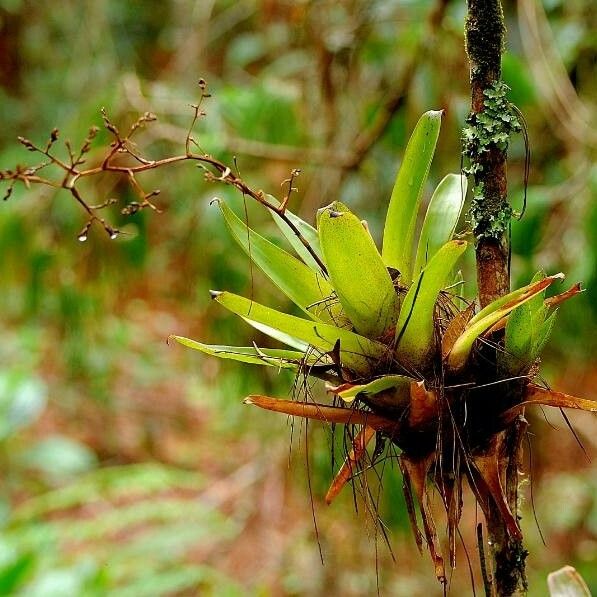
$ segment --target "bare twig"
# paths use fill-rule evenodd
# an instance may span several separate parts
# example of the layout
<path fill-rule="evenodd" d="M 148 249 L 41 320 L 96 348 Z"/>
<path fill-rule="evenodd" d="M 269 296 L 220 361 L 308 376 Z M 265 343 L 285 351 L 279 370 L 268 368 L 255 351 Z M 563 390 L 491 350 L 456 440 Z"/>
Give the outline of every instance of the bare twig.
<path fill-rule="evenodd" d="M 285 211 L 290 195 L 295 190 L 293 183 L 300 170 L 292 170 L 290 178 L 282 184 L 288 184 L 288 189 L 282 201 L 277 205 L 267 200 L 264 191 L 253 189 L 227 165 L 202 150 L 192 136 L 196 123 L 205 113 L 201 108 L 202 102 L 210 97 L 205 80 L 199 79 L 201 94 L 199 104 L 192 104 L 193 116 L 185 138 L 185 153 L 154 160 L 145 158 L 130 140 L 139 129 L 155 121 L 157 116 L 147 111 L 138 118 L 124 136 L 110 119 L 105 108 L 101 110 L 104 127 L 114 139 L 96 167 L 81 168 L 99 130 L 96 126 L 91 128 L 78 153 L 74 151 L 69 141 L 64 142 L 70 159 L 66 163 L 51 151 L 59 137 L 58 129 L 53 130 L 45 146 L 38 146 L 28 139 L 19 136 L 19 141 L 29 152 L 41 154 L 48 159 L 39 164 L 28 167 L 18 166 L 11 170 L 0 171 L 0 180 L 9 183 L 4 199 L 9 198 L 16 183 L 22 183 L 28 188 L 34 183 L 68 191 L 87 214 L 88 219 L 78 236 L 79 240 L 85 241 L 93 224 L 99 224 L 112 240 L 121 233 L 103 218 L 97 215 L 98 211 L 116 203 L 116 199 L 109 199 L 97 205 L 89 204 L 77 186 L 81 180 L 105 173 L 113 173 L 125 177 L 140 200 L 131 202 L 120 211 L 124 215 L 131 215 L 147 207 L 159 213 L 158 207 L 150 200 L 160 194 L 159 189 L 146 193 L 138 178 L 139 174 L 180 162 L 195 161 L 205 169 L 205 180 L 222 182 L 236 188 L 245 196 L 250 197 L 279 216 L 298 238 L 325 274 L 326 267 Z M 59 179 L 53 179 L 38 173 L 49 166 L 54 166 L 63 176 Z M 192 150 L 196 146 L 201 153 Z"/>

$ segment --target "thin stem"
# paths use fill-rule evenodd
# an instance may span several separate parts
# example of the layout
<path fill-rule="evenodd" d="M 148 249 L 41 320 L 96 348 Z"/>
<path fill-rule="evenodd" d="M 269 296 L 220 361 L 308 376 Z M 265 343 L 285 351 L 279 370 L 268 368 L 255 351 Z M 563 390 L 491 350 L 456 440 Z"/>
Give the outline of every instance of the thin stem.
<path fill-rule="evenodd" d="M 69 164 L 49 152 L 58 138 L 58 130 L 54 129 L 46 146 L 41 147 L 20 136 L 19 141 L 28 151 L 41 154 L 50 160 L 39 165 L 26 168 L 18 167 L 13 170 L 0 171 L 0 181 L 6 181 L 9 185 L 5 200 L 10 196 L 14 184 L 21 182 L 28 187 L 32 184 L 39 184 L 68 191 L 87 213 L 88 219 L 78 238 L 84 241 L 92 224 L 96 222 L 101 225 L 111 238 L 116 238 L 118 231 L 96 215 L 96 211 L 113 204 L 112 200 L 102 202 L 95 206 L 88 203 L 77 187 L 80 180 L 108 172 L 126 176 L 130 185 L 141 201 L 131 203 L 122 209 L 123 215 L 129 215 L 145 208 L 158 209 L 149 199 L 159 194 L 158 190 L 146 193 L 137 178 L 138 174 L 180 162 L 195 161 L 214 170 L 204 168 L 207 181 L 222 182 L 238 189 L 244 196 L 248 196 L 279 216 L 301 242 L 324 274 L 327 274 L 326 266 L 285 211 L 291 193 L 295 190 L 293 183 L 300 170 L 292 170 L 290 177 L 282 185 L 288 184 L 288 189 L 279 205 L 268 201 L 262 191 L 252 189 L 228 166 L 206 153 L 194 153 L 191 149 L 192 145 L 202 150 L 192 137 L 196 122 L 206 113 L 200 109 L 204 99 L 210 97 L 205 81 L 200 80 L 201 97 L 199 103 L 192 105 L 193 115 L 185 140 L 185 153 L 154 160 L 146 159 L 134 149 L 130 139 L 142 126 L 157 120 L 154 114 L 147 112 L 139 117 L 124 137 L 110 119 L 105 109 L 101 110 L 104 126 L 113 137 L 113 141 L 101 160 L 100 165 L 84 169 L 80 168 L 85 162 L 84 156 L 88 153 L 99 129 L 92 126 L 77 155 L 73 150 L 69 141 L 64 142 L 69 156 Z M 40 176 L 36 172 L 51 164 L 63 173 L 60 182 Z M 135 161 L 133 165 L 116 161 L 121 155 Z"/>

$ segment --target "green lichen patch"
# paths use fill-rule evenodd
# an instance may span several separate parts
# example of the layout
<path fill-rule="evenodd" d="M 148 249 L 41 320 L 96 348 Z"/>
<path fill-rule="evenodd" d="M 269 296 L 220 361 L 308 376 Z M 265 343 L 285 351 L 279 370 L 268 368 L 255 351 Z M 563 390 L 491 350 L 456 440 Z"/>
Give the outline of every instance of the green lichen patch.
<path fill-rule="evenodd" d="M 462 133 L 463 157 L 466 163 L 463 169 L 463 173 L 474 177 L 473 197 L 469 215 L 469 220 L 477 238 L 500 238 L 507 229 L 513 212 L 506 199 L 498 193 L 494 187 L 485 184 L 485 169 L 490 157 L 490 152 L 500 151 L 505 155 L 511 135 L 522 130 L 517 114 L 507 98 L 509 88 L 501 79 L 484 90 L 483 110 L 469 115 Z"/>
<path fill-rule="evenodd" d="M 494 238 L 499 239 L 508 228 L 513 212 L 512 208 L 507 202 L 494 197 L 490 198 L 486 195 L 483 183 L 478 183 L 473 189 L 473 195 L 468 215 L 468 220 L 478 239 L 483 238 Z M 488 209 L 488 202 L 494 203 L 499 201 L 501 204 L 495 209 Z"/>
<path fill-rule="evenodd" d="M 463 169 L 464 174 L 475 175 L 482 171 L 482 155 L 494 147 L 506 152 L 510 135 L 521 131 L 521 125 L 515 111 L 507 98 L 507 94 L 510 89 L 501 79 L 484 91 L 483 111 L 469 115 L 462 133 L 463 156 L 469 160 L 469 165 Z"/>

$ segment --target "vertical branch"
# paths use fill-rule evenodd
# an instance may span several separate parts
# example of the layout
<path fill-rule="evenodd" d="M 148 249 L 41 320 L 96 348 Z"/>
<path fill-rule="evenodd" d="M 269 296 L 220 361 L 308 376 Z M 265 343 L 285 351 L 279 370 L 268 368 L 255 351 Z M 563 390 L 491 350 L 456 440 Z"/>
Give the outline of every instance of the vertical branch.
<path fill-rule="evenodd" d="M 507 201 L 507 173 L 506 166 L 508 139 L 511 133 L 520 130 L 520 124 L 505 96 L 508 90 L 501 80 L 501 60 L 506 32 L 500 0 L 467 0 L 468 8 L 465 30 L 466 48 L 470 62 L 471 110 L 463 135 L 463 153 L 469 163 L 464 172 L 474 177 L 473 198 L 469 214 L 476 240 L 477 279 L 481 307 L 508 293 L 510 286 L 509 257 L 509 229 L 512 210 Z M 521 539 L 510 536 L 504 520 L 497 508 L 489 507 L 487 519 L 489 556 L 492 560 L 491 593 L 500 597 L 524 594 L 526 590 L 525 561 L 526 553 Z M 505 490 L 510 509 L 517 517 L 518 505 L 518 476 L 522 463 L 522 439 L 524 435 L 524 417 L 520 416 L 504 434 L 498 455 L 500 481 Z"/>
<path fill-rule="evenodd" d="M 470 161 L 469 171 L 474 177 L 474 197 L 471 209 L 471 218 L 476 239 L 477 275 L 481 308 L 509 291 L 509 250 L 507 234 L 510 212 L 507 201 L 506 150 L 499 142 L 492 142 L 491 133 L 481 115 L 486 111 L 487 93 L 501 80 L 501 55 L 504 47 L 505 27 L 500 0 L 468 0 L 468 13 L 465 32 L 466 47 L 470 62 L 471 94 L 471 114 L 468 121 L 472 145 L 467 153 Z"/>

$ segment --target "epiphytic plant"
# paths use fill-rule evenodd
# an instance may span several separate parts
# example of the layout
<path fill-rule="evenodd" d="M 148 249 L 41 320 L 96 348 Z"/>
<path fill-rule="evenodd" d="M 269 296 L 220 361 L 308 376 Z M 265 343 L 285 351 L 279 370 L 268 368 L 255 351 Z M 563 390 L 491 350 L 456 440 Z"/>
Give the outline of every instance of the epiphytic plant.
<path fill-rule="evenodd" d="M 467 481 L 486 517 L 498 517 L 509 537 L 520 544 L 521 533 L 517 517 L 510 505 L 513 488 L 507 477 L 508 426 L 531 404 L 597 411 L 596 403 L 549 390 L 538 382 L 538 358 L 553 328 L 557 305 L 580 292 L 580 285 L 545 300 L 545 289 L 564 276 L 537 274 L 529 284 L 481 307 L 458 296 L 462 278 L 454 269 L 468 242 L 454 235 L 466 195 L 467 181 L 463 175 L 448 174 L 435 189 L 418 235 L 417 224 L 424 188 L 441 126 L 442 112 L 432 110 L 421 117 L 407 146 L 390 199 L 380 255 L 366 225 L 339 201 L 318 211 L 316 229 L 287 209 L 295 172 L 282 201 L 251 188 L 228 167 L 208 154 L 191 152 L 194 143 L 189 130 L 184 154 L 159 160 L 146 160 L 130 142 L 130 136 L 156 117 L 146 114 L 123 136 L 104 113 L 104 124 L 115 140 L 98 166 L 81 169 L 97 131 L 93 128 L 78 154 L 69 149 L 70 161 L 62 161 L 51 152 L 59 133 L 54 130 L 44 148 L 22 138 L 21 142 L 28 150 L 41 153 L 48 159 L 39 166 L 18 168 L 0 173 L 7 183 L 41 184 L 67 189 L 90 216 L 80 236 L 82 241 L 95 221 L 113 237 L 119 232 L 95 213 L 107 205 L 89 206 L 76 185 L 83 178 L 105 171 L 126 176 L 141 199 L 122 208 L 125 215 L 154 205 L 137 180 L 139 173 L 178 161 L 196 161 L 216 171 L 206 171 L 207 179 L 232 185 L 267 208 L 296 257 L 252 230 L 221 200 L 216 201 L 231 235 L 257 266 L 303 311 L 303 318 L 284 313 L 232 293 L 213 291 L 212 298 L 254 327 L 286 345 L 289 349 L 211 345 L 173 335 L 183 345 L 221 358 L 297 371 L 297 376 L 325 380 L 332 404 L 314 402 L 308 384 L 300 384 L 306 394 L 291 401 L 253 394 L 244 401 L 271 411 L 345 426 L 352 445 L 325 498 L 329 504 L 349 481 L 358 477 L 365 467 L 374 466 L 381 446 L 387 441 L 398 448 L 405 498 L 418 548 L 427 543 L 439 581 L 446 583 L 446 569 L 430 507 L 430 492 L 437 490 L 446 509 L 450 566 L 454 567 L 457 530 L 461 514 L 463 480 Z M 52 164 L 64 172 L 57 181 L 40 176 L 40 171 Z M 514 566 L 523 566 L 525 553 L 519 549 Z M 415 502 L 419 508 L 424 531 L 418 529 Z M 375 437 L 376 445 L 371 457 L 367 448 Z M 209 96 L 202 81 L 202 98 Z M 202 110 L 196 105 L 194 122 Z"/>
<path fill-rule="evenodd" d="M 289 350 L 207 345 L 177 336 L 179 342 L 218 357 L 294 370 L 300 375 L 326 380 L 333 404 L 315 403 L 309 394 L 291 402 L 254 394 L 246 402 L 286 414 L 345 424 L 353 445 L 327 495 L 328 502 L 377 455 L 368 456 L 367 444 L 389 442 L 400 450 L 399 460 L 413 530 L 419 547 L 426 541 L 441 583 L 447 578 L 429 505 L 429 492 L 435 486 L 447 512 L 450 565 L 454 567 L 456 532 L 461 513 L 463 480 L 468 481 L 485 516 L 492 543 L 495 581 L 484 580 L 500 595 L 509 595 L 525 584 L 523 547 L 516 509 L 520 444 L 526 425 L 522 415 L 526 405 L 537 404 L 597 411 L 596 403 L 551 391 L 538 382 L 538 358 L 554 324 L 556 306 L 581 291 L 579 285 L 546 300 L 543 293 L 561 276 L 538 273 L 529 285 L 510 293 L 507 232 L 513 212 L 507 200 L 505 166 L 509 134 L 521 130 L 517 115 L 507 100 L 500 67 L 505 28 L 499 0 L 467 0 L 466 45 L 471 64 L 471 111 L 463 136 L 463 153 L 469 162 L 463 172 L 474 179 L 470 223 L 476 242 L 479 306 L 458 296 L 458 278 L 453 271 L 468 242 L 453 237 L 466 193 L 466 178 L 449 174 L 436 189 L 415 245 L 418 214 L 423 190 L 440 127 L 441 113 L 431 111 L 422 117 L 407 148 L 389 204 L 381 255 L 364 224 L 339 201 L 319 211 L 316 229 L 287 210 L 294 175 L 290 177 L 286 196 L 280 201 L 250 188 L 233 169 L 201 150 L 188 131 L 183 153 L 156 161 L 143 156 L 130 139 L 156 118 L 147 112 L 123 135 L 103 112 L 104 125 L 113 142 L 96 164 L 87 166 L 98 131 L 94 126 L 78 151 L 66 142 L 67 158 L 61 159 L 54 150 L 60 133 L 53 129 L 46 144 L 38 145 L 26 139 L 19 140 L 30 151 L 44 155 L 43 163 L 0 172 L 0 180 L 8 183 L 7 200 L 15 183 L 40 184 L 66 190 L 88 214 L 78 239 L 85 241 L 92 225 L 99 224 L 112 239 L 120 232 L 98 214 L 116 200 L 90 205 L 79 185 L 84 179 L 103 173 L 126 177 L 139 199 L 121 207 L 125 216 L 147 208 L 158 210 L 153 199 L 160 191 L 145 192 L 138 179 L 140 173 L 181 161 L 194 161 L 205 167 L 207 180 L 228 183 L 267 208 L 294 249 L 297 258 L 248 228 L 224 203 L 218 202 L 229 231 L 258 267 L 304 312 L 304 318 L 286 314 L 228 292 L 213 292 L 213 298 L 259 330 L 290 346 Z M 423 532 L 418 531 L 415 500 L 420 508 Z M 50 166 L 59 169 L 56 179 L 45 174 Z M 195 104 L 193 124 L 204 112 Z M 209 96 L 203 80 L 201 99 Z"/>
<path fill-rule="evenodd" d="M 543 298 L 547 287 L 564 276 L 539 274 L 527 285 L 477 310 L 474 302 L 466 303 L 454 292 L 454 269 L 468 242 L 453 237 L 466 194 L 466 178 L 449 173 L 434 191 L 418 238 L 415 228 L 424 186 L 440 129 L 441 111 L 423 114 L 408 144 L 390 200 L 380 255 L 366 225 L 343 204 L 337 201 L 317 212 L 317 229 L 285 209 L 284 213 L 296 228 L 291 230 L 275 210 L 271 212 L 281 231 L 297 252 L 296 257 L 247 227 L 223 201 L 217 201 L 231 235 L 253 261 L 304 313 L 304 318 L 290 315 L 229 292 L 212 291 L 213 299 L 262 332 L 290 346 L 289 350 L 210 345 L 174 335 L 179 343 L 217 357 L 285 369 L 324 380 L 335 399 L 331 405 L 314 402 L 310 395 L 291 401 L 259 395 L 248 396 L 244 402 L 280 413 L 360 428 L 350 432 L 353 446 L 326 495 L 328 504 L 368 460 L 367 445 L 375 438 L 389 440 L 400 449 L 399 461 L 412 527 L 420 549 L 426 540 L 439 582 L 446 583 L 446 573 L 429 504 L 429 492 L 436 488 L 447 512 L 450 566 L 455 566 L 456 533 L 462 509 L 462 481 L 466 478 L 485 514 L 497 509 L 512 538 L 521 536 L 518 520 L 508 504 L 502 466 L 506 426 L 530 403 L 597 411 L 595 403 L 554 392 L 536 383 L 537 361 L 553 327 L 557 305 L 581 291 L 579 285 L 549 299 Z M 483 347 L 501 343 L 495 360 Z M 415 497 L 420 510 L 423 532 L 416 526 Z"/>

